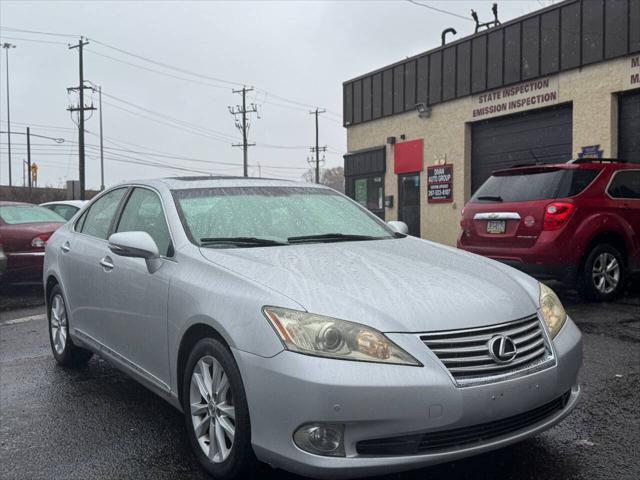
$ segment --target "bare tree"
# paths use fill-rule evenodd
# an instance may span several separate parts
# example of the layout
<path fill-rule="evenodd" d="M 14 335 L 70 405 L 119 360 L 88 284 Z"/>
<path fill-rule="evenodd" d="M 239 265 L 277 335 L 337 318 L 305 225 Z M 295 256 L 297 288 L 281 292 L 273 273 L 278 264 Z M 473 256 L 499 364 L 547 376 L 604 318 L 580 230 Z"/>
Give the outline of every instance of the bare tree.
<path fill-rule="evenodd" d="M 320 183 L 344 194 L 344 170 L 342 166 L 338 166 L 332 168 L 322 169 L 320 176 Z M 309 169 L 302 176 L 304 181 L 311 183 L 315 181 L 315 169 Z"/>

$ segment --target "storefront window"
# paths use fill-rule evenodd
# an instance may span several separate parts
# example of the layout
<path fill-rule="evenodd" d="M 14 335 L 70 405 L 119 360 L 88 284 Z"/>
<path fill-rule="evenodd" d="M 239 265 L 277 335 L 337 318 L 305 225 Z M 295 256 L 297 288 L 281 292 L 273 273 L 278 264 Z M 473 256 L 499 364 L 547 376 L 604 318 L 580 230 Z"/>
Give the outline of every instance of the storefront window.
<path fill-rule="evenodd" d="M 371 177 L 359 178 L 354 180 L 354 198 L 359 204 L 375 213 L 382 212 L 384 208 L 383 177 L 381 176 Z"/>

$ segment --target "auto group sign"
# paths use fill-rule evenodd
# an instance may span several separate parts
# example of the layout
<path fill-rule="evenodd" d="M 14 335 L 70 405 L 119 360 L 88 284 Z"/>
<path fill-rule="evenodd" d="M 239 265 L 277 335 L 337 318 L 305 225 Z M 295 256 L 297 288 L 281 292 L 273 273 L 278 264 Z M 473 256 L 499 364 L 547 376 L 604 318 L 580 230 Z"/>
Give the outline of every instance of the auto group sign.
<path fill-rule="evenodd" d="M 442 165 L 432 166 L 427 167 L 427 199 L 428 203 L 444 203 L 453 201 L 452 186 L 453 188 L 453 165 L 447 164 Z"/>
<path fill-rule="evenodd" d="M 503 88 L 476 96 L 474 100 L 472 115 L 474 121 L 497 116 L 515 113 L 531 109 L 557 104 L 559 100 L 559 85 L 557 76 L 553 76 L 523 83 Z"/>

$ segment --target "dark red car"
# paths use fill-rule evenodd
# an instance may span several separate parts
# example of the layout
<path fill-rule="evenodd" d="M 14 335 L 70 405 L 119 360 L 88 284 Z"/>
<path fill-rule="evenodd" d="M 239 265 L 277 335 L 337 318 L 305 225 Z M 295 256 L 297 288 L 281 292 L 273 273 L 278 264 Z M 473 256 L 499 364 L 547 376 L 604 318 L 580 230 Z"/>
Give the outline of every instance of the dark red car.
<path fill-rule="evenodd" d="M 592 160 L 582 159 L 563 164 L 528 166 L 497 171 L 477 190 L 462 212 L 459 248 L 504 262 L 540 278 L 552 278 L 568 281 L 577 281 L 586 295 L 593 300 L 609 300 L 620 292 L 628 275 L 640 272 L 640 163 L 630 163 L 619 160 Z"/>
<path fill-rule="evenodd" d="M 65 222 L 63 218 L 54 212 L 46 208 L 26 203 L 0 201 L 0 249 L 5 257 L 2 261 L 0 272 L 0 282 L 5 283 L 23 281 L 40 281 L 42 276 L 42 270 L 45 246 L 51 234 Z"/>

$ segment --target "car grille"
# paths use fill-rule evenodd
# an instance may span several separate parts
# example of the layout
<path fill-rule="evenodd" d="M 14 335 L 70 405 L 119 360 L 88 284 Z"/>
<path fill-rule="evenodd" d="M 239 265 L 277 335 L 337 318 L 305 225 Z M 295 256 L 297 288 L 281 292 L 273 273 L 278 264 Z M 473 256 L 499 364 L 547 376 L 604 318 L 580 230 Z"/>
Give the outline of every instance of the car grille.
<path fill-rule="evenodd" d="M 546 404 L 532 410 L 496 421 L 444 431 L 421 434 L 361 441 L 356 444 L 356 449 L 359 455 L 409 455 L 427 453 L 468 446 L 521 430 L 536 424 L 564 409 L 570 396 L 570 391 Z"/>
<path fill-rule="evenodd" d="M 442 331 L 420 335 L 420 338 L 443 363 L 459 386 L 497 381 L 507 377 L 545 368 L 555 363 L 552 351 L 545 331 L 538 316 L 534 315 L 507 323 L 473 329 Z M 510 361 L 501 363 L 490 355 L 489 341 L 496 336 L 510 337 L 516 347 L 516 354 Z"/>

